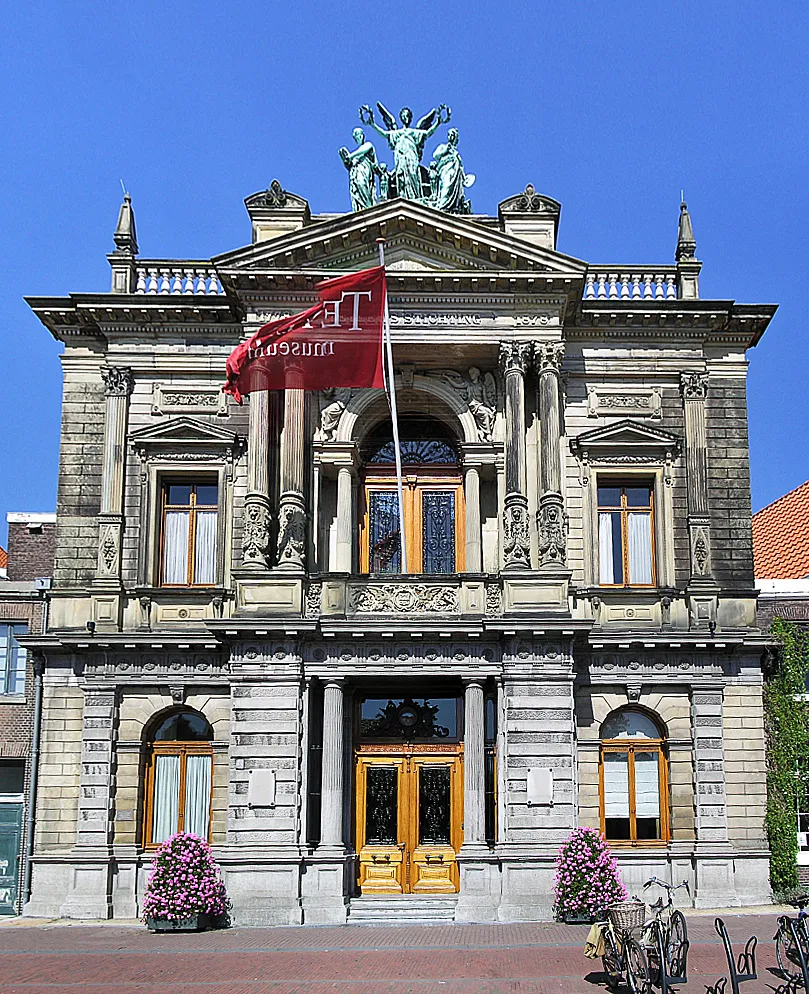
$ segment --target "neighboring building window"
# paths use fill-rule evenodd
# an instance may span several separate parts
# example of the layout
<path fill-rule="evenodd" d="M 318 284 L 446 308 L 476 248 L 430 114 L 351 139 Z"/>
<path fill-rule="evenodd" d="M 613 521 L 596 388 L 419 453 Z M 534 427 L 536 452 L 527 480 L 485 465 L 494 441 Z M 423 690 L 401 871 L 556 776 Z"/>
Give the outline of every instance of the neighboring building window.
<path fill-rule="evenodd" d="M 212 746 L 213 732 L 207 720 L 199 713 L 189 710 L 171 713 L 157 728 L 148 744 L 146 783 L 146 814 L 145 837 L 147 845 L 157 845 L 178 832 L 188 832 L 207 840 L 209 836 L 212 780 Z"/>
<path fill-rule="evenodd" d="M 609 842 L 639 844 L 668 840 L 668 789 L 666 760 L 663 749 L 664 739 L 658 727 L 650 717 L 638 709 L 623 709 L 610 715 L 601 727 L 601 817 L 603 833 Z"/>
<path fill-rule="evenodd" d="M 463 524 L 464 516 L 463 489 L 455 444 L 442 425 L 429 419 L 403 419 L 400 427 L 402 464 L 405 468 L 403 501 L 409 573 L 450 574 L 462 571 L 464 558 Z M 402 572 L 401 546 L 393 444 L 390 439 L 391 427 L 389 422 L 372 434 L 365 446 L 365 507 L 362 536 L 362 567 L 364 572 L 397 574 Z"/>
<path fill-rule="evenodd" d="M 655 582 L 653 516 L 653 491 L 650 485 L 599 483 L 598 498 L 599 584 L 607 586 L 653 586 Z"/>
<path fill-rule="evenodd" d="M 216 480 L 197 480 L 164 481 L 162 492 L 162 586 L 207 586 L 216 584 L 217 572 L 218 499 L 218 486 Z"/>
<path fill-rule="evenodd" d="M 22 796 L 24 792 L 25 766 L 25 760 L 0 760 L 0 795 L 6 795 L 7 799 L 18 796 Z M 0 870 L 0 876 L 4 875 Z"/>
<path fill-rule="evenodd" d="M 22 695 L 25 691 L 26 651 L 17 641 L 17 636 L 27 634 L 27 624 L 16 624 L 0 623 L 0 694 L 7 695 Z"/>

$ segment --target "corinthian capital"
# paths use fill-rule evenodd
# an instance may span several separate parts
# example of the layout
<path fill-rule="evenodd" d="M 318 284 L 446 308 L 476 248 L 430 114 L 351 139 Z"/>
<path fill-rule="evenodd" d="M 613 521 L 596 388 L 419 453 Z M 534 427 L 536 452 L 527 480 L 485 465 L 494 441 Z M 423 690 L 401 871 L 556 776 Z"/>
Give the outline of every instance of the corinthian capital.
<path fill-rule="evenodd" d="M 133 377 L 132 370 L 126 367 L 110 366 L 103 366 L 101 369 L 101 376 L 105 385 L 107 396 L 127 396 L 132 392 L 133 384 Z"/>
<path fill-rule="evenodd" d="M 685 400 L 705 400 L 707 396 L 708 386 L 708 374 L 703 372 L 695 372 L 693 373 L 682 373 L 680 379 L 681 391 L 682 395 Z"/>
<path fill-rule="evenodd" d="M 533 356 L 535 369 L 538 374 L 548 371 L 559 373 L 564 358 L 565 350 L 565 345 L 561 342 L 535 342 L 533 348 Z"/>
<path fill-rule="evenodd" d="M 526 370 L 530 357 L 531 347 L 530 343 L 514 342 L 501 342 L 499 355 L 501 368 L 504 374 L 515 371 L 524 374 Z"/>

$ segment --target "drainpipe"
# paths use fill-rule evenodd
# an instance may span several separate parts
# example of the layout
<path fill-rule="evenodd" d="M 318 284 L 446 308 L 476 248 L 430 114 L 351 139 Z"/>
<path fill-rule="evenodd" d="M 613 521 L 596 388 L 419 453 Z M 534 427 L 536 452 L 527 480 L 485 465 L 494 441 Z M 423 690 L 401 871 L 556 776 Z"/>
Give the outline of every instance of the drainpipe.
<path fill-rule="evenodd" d="M 23 893 L 23 907 L 31 899 L 32 881 L 32 863 L 31 858 L 33 854 L 38 775 L 41 729 L 43 687 L 44 657 L 36 656 L 34 663 L 35 678 L 34 693 L 34 708 L 30 776 L 27 808 L 26 841 Z M 47 634 L 49 601 L 49 596 L 46 590 L 43 594 L 43 611 L 42 634 Z"/>

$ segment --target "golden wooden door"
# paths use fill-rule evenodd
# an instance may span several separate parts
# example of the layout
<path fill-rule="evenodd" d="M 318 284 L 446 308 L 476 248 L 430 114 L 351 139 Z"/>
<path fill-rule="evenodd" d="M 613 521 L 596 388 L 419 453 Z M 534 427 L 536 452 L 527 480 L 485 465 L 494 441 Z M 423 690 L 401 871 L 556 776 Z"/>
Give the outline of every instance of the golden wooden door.
<path fill-rule="evenodd" d="M 426 894 L 455 893 L 460 885 L 457 857 L 462 841 L 463 781 L 462 745 L 440 747 L 364 747 L 357 751 L 356 780 L 356 826 L 358 859 L 358 884 L 363 894 L 421 893 Z"/>

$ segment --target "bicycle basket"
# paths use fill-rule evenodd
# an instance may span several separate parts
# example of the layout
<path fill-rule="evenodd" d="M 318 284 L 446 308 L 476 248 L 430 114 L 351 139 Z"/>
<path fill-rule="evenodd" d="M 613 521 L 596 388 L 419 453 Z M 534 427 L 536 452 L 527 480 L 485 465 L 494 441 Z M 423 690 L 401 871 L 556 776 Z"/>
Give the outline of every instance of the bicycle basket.
<path fill-rule="evenodd" d="M 642 926 L 645 920 L 645 903 L 633 900 L 616 903 L 609 907 L 608 916 L 614 928 L 618 931 L 624 932 Z"/>

